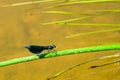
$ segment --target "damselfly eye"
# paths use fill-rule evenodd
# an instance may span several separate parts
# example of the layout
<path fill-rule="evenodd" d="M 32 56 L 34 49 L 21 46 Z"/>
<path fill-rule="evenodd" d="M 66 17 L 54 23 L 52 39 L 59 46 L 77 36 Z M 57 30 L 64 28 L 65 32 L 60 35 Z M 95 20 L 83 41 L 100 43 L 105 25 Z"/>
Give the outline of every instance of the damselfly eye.
<path fill-rule="evenodd" d="M 54 47 L 52 48 L 56 48 L 56 46 L 54 44 L 50 46 Z"/>

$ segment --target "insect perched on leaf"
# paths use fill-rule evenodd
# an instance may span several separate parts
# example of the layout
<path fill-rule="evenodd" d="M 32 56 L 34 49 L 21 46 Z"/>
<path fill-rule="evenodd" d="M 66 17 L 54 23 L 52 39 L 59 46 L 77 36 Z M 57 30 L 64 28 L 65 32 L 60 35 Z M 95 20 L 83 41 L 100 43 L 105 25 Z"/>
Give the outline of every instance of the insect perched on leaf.
<path fill-rule="evenodd" d="M 33 45 L 25 46 L 25 48 L 26 48 L 31 52 L 34 54 L 38 54 L 45 50 L 48 50 L 49 51 L 54 49 L 55 48 L 57 47 L 53 44 L 52 45 L 44 46 Z"/>

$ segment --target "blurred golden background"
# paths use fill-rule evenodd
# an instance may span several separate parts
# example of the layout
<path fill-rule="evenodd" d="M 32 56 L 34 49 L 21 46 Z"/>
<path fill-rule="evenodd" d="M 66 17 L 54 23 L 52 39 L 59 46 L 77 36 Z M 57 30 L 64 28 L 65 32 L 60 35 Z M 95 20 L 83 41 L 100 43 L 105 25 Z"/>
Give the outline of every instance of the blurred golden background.
<path fill-rule="evenodd" d="M 99 3 L 83 4 L 79 4 L 67 6 L 55 7 L 51 7 L 56 4 L 62 3 L 65 1 L 64 0 L 53 2 L 44 2 L 33 4 L 20 5 L 16 6 L 13 6 L 10 4 L 29 2 L 29 0 L 1 0 L 0 3 L 0 52 L 1 50 L 0 57 L 0 61 L 10 60 L 11 59 L 28 56 L 33 55 L 29 51 L 24 48 L 24 46 L 32 44 L 41 45 L 45 45 L 54 44 L 57 46 L 56 50 L 62 50 L 75 48 L 79 48 L 93 46 L 108 44 L 116 43 L 120 43 L 120 32 L 119 30 L 115 31 L 100 33 L 84 35 L 79 36 L 71 38 L 65 38 L 66 36 L 70 36 L 70 35 L 89 32 L 103 30 L 108 30 L 118 28 L 120 28 L 120 27 L 116 26 L 96 26 L 98 27 L 90 26 L 78 26 L 60 25 L 56 24 L 42 25 L 42 23 L 64 20 L 69 19 L 82 17 L 83 15 L 76 14 L 76 15 L 51 14 L 40 13 L 46 11 L 54 10 L 78 12 L 82 14 L 87 14 L 87 12 L 82 12 L 85 10 L 111 10 L 120 9 L 120 3 L 110 2 L 112 3 Z M 108 51 L 96 52 L 81 54 L 73 55 L 58 57 L 44 59 L 27 62 L 8 66 L 0 68 L 0 80 L 45 80 L 49 77 L 60 71 L 89 59 L 93 59 L 98 57 L 119 53 L 120 51 L 116 50 L 117 51 Z M 93 69 L 88 68 L 93 65 L 98 65 L 113 61 L 120 58 L 112 58 L 86 64 L 71 70 L 53 80 L 108 80 L 120 80 L 120 67 L 119 69 L 120 63 Z M 74 22 L 83 23 L 113 23 L 115 24 L 120 23 L 120 13 L 115 13 L 117 14 L 107 14 L 94 17 L 83 20 L 74 21 Z M 90 12 L 90 14 L 94 14 L 96 12 Z M 4 6 L 4 5 L 8 5 L 9 6 Z M 36 0 L 32 0 L 33 2 Z"/>

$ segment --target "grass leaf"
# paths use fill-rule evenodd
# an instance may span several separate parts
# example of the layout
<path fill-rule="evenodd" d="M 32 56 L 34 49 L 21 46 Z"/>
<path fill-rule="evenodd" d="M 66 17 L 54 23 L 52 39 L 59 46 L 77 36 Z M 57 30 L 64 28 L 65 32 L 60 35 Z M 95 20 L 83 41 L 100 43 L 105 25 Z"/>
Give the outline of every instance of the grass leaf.
<path fill-rule="evenodd" d="M 68 19 L 68 20 L 56 21 L 45 23 L 43 23 L 43 25 L 54 24 L 60 24 L 64 23 L 64 24 L 68 22 L 80 20 L 92 17 L 90 16 L 87 16 L 80 18 Z"/>
<path fill-rule="evenodd" d="M 108 27 L 112 26 L 116 26 L 120 27 L 120 24 L 99 24 L 87 23 L 59 23 L 57 24 L 63 25 L 67 25 L 75 27 L 78 26 L 90 26 L 94 27 L 92 26 L 98 27 L 99 26 L 103 26 L 107 27 L 108 25 Z"/>
<path fill-rule="evenodd" d="M 114 29 L 106 30 L 102 30 L 90 32 L 83 33 L 79 34 L 75 34 L 70 36 L 66 36 L 65 38 L 72 38 L 82 35 L 94 34 L 99 33 L 108 32 L 120 30 L 120 28 L 116 28 Z"/>
<path fill-rule="evenodd" d="M 98 3 L 109 2 L 120 2 L 120 0 L 90 0 L 86 1 L 73 1 L 65 3 L 59 4 L 53 7 L 58 7 L 63 6 L 70 5 L 83 4 Z"/>

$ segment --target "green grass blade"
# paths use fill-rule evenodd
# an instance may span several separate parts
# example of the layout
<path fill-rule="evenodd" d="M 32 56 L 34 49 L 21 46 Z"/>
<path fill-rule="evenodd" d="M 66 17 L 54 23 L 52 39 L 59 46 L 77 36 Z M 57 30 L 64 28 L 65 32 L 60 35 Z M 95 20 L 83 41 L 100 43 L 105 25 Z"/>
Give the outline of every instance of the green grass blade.
<path fill-rule="evenodd" d="M 96 68 L 105 66 L 113 64 L 120 62 L 120 58 L 119 60 L 115 60 L 115 61 L 104 64 L 100 65 L 91 66 L 90 68 Z"/>
<path fill-rule="evenodd" d="M 40 58 L 40 59 L 45 58 L 51 58 L 49 57 L 53 58 L 51 57 L 63 56 L 67 55 L 78 54 L 88 52 L 104 51 L 111 50 L 120 50 L 120 44 L 112 44 L 110 45 L 104 45 L 96 46 L 81 48 L 71 49 L 67 50 L 63 50 L 55 52 L 51 52 L 44 54 L 37 55 L 25 57 L 13 59 L 11 60 L 0 62 L 0 67 L 11 65 L 15 64 L 29 61 L 36 60 Z"/>
<path fill-rule="evenodd" d="M 43 25 L 54 24 L 60 24 L 64 23 L 65 25 L 65 23 L 74 21 L 86 19 L 91 17 L 93 16 L 86 16 L 81 18 L 68 19 L 68 20 L 56 21 L 45 23 L 41 24 Z"/>
<path fill-rule="evenodd" d="M 58 7 L 63 6 L 70 5 L 83 4 L 98 3 L 101 3 L 108 2 L 106 3 L 111 2 L 120 2 L 120 0 L 90 0 L 86 1 L 73 1 L 65 3 L 59 4 L 53 7 Z"/>
<path fill-rule="evenodd" d="M 40 12 L 42 13 L 55 14 L 63 14 L 67 15 L 74 14 L 79 14 L 75 12 L 62 11 L 43 11 L 45 12 Z"/>
<path fill-rule="evenodd" d="M 37 1 L 31 1 L 18 3 L 8 4 L 10 5 L 4 5 L 0 7 L 9 7 L 20 6 L 25 5 L 36 4 L 45 2 L 56 1 L 54 0 L 39 0 Z"/>
<path fill-rule="evenodd" d="M 93 26 L 91 27 L 95 26 L 93 27 L 104 26 L 105 27 L 116 26 L 120 27 L 120 24 L 98 24 L 86 23 L 56 23 L 62 25 L 67 25 L 75 27 L 78 26 Z"/>
<path fill-rule="evenodd" d="M 64 25 L 62 24 L 70 25 L 81 25 L 81 24 L 77 23 L 70 23 L 68 24 L 68 22 L 77 21 L 78 20 L 82 20 L 86 19 L 91 18 L 102 15 L 109 14 L 118 13 L 115 11 L 113 12 L 105 12 L 104 14 L 104 12 L 100 14 L 97 14 L 88 16 L 88 15 L 83 17 L 71 19 L 58 21 L 48 22 L 42 24 L 42 25 L 55 24 L 59 24 Z M 98 25 L 96 24 L 90 24 L 93 25 Z M 83 23 L 82 26 L 83 25 L 84 25 Z M 105 25 L 104 23 L 103 25 Z M 112 25 L 112 24 L 111 23 L 111 25 Z M 119 24 L 118 23 L 118 25 L 119 25 Z"/>
<path fill-rule="evenodd" d="M 92 12 L 90 11 L 97 12 L 108 12 L 115 13 L 119 13 L 120 11 L 119 9 L 113 9 L 111 10 L 85 10 L 83 11 Z"/>
<path fill-rule="evenodd" d="M 102 30 L 90 32 L 83 33 L 79 34 L 75 34 L 70 36 L 66 36 L 65 38 L 72 38 L 83 35 L 93 34 L 106 32 L 115 31 L 120 30 L 120 28 L 116 28 L 114 29 L 106 30 Z"/>
<path fill-rule="evenodd" d="M 90 15 L 94 13 L 89 13 L 89 12 L 97 12 L 98 13 L 99 12 L 99 13 L 104 13 L 104 12 L 107 12 L 107 15 L 108 13 L 119 13 L 120 12 L 120 10 L 82 10 L 82 13 L 79 12 L 70 12 L 70 11 L 44 11 L 39 13 L 45 13 L 45 14 L 64 14 L 64 15 Z M 85 12 L 85 13 L 84 12 Z M 86 13 L 87 12 L 87 13 Z M 94 14 L 95 14 L 95 13 Z"/>

